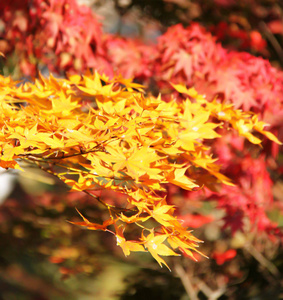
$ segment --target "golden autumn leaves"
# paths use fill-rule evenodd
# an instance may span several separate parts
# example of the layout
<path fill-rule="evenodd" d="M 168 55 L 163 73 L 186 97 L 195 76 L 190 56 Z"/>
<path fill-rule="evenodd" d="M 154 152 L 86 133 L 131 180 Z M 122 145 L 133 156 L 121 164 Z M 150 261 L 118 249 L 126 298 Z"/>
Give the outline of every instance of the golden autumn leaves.
<path fill-rule="evenodd" d="M 182 93 L 186 99 L 180 103 L 174 97 L 167 103 L 159 97 L 145 96 L 142 86 L 120 77 L 111 80 L 103 75 L 89 73 L 84 76 L 73 75 L 67 79 L 43 78 L 42 76 L 33 83 L 28 83 L 18 86 L 9 78 L 0 77 L 0 120 L 1 126 L 0 141 L 1 157 L 0 166 L 4 168 L 20 168 L 20 161 L 29 162 L 56 176 L 75 190 L 84 192 L 95 198 L 109 210 L 109 218 L 101 224 L 92 223 L 81 215 L 84 221 L 72 223 L 94 230 L 102 230 L 110 232 L 116 236 L 117 243 L 126 255 L 136 251 L 148 251 L 161 264 L 168 266 L 160 256 L 178 255 L 184 253 L 193 258 L 192 250 L 200 253 L 197 248 L 200 241 L 191 234 L 174 215 L 174 206 L 166 204 L 166 199 L 160 196 L 160 191 L 164 191 L 164 183 L 170 183 L 189 190 L 197 189 L 206 184 L 207 174 L 216 182 L 232 184 L 222 173 L 204 140 L 221 137 L 216 128 L 232 127 L 254 144 L 260 143 L 260 139 L 252 134 L 257 131 L 278 143 L 278 139 L 272 134 L 264 130 L 266 124 L 258 121 L 257 117 L 216 101 L 208 102 L 193 89 L 188 89 L 180 85 L 173 85 L 177 92 Z M 123 207 L 113 207 L 92 193 L 102 188 L 127 195 L 127 201 Z M 127 231 L 134 226 L 140 230 L 140 236 L 133 240 L 127 239 Z"/>

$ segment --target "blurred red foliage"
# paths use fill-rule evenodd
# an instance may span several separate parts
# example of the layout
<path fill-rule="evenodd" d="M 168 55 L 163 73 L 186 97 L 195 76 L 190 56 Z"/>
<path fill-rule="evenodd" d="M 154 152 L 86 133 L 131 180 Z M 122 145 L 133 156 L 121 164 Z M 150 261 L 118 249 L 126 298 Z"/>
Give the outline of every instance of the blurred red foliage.
<path fill-rule="evenodd" d="M 217 264 L 220 265 L 224 264 L 225 262 L 230 260 L 234 258 L 237 254 L 236 250 L 232 249 L 231 249 L 222 253 L 220 252 L 214 252 L 211 257 L 215 259 Z"/>
<path fill-rule="evenodd" d="M 4 24 L 4 29 L 1 35 L 2 41 L 0 45 L 0 51 L 7 55 L 14 52 L 20 56 L 20 66 L 24 75 L 34 75 L 36 71 L 35 63 L 43 63 L 47 65 L 50 71 L 60 73 L 61 71 L 76 72 L 86 70 L 86 68 L 96 68 L 103 72 L 111 72 L 108 61 L 105 59 L 106 55 L 106 50 L 103 46 L 101 24 L 88 7 L 78 5 L 76 1 L 72 0 L 60 0 L 42 1 L 38 0 L 32 1 L 25 0 L 21 1 L 9 1 L 1 4 L 0 9 L 0 18 Z"/>

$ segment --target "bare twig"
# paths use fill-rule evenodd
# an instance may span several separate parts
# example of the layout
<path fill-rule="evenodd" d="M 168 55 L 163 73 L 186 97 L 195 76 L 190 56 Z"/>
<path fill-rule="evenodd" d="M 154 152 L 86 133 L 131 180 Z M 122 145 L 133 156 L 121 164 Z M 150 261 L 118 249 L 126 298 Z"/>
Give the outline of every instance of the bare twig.
<path fill-rule="evenodd" d="M 217 299 L 224 294 L 226 290 L 226 286 L 221 287 L 214 291 L 211 289 L 209 287 L 204 281 L 200 281 L 200 283 L 198 285 L 199 289 L 207 296 L 208 300 L 215 300 Z"/>
<path fill-rule="evenodd" d="M 278 278 L 280 277 L 280 273 L 276 266 L 262 255 L 252 244 L 246 244 L 244 248 L 247 252 L 251 255 L 264 267 L 274 276 L 277 278 Z"/>
<path fill-rule="evenodd" d="M 268 27 L 265 22 L 261 21 L 259 24 L 260 29 L 262 30 L 266 37 L 272 45 L 275 51 L 276 52 L 281 63 L 283 66 L 283 50 L 281 46 Z"/>
<path fill-rule="evenodd" d="M 88 195 L 94 198 L 95 199 L 104 206 L 110 211 L 118 215 L 122 213 L 126 213 L 129 212 L 133 214 L 139 213 L 138 212 L 138 210 L 134 209 L 130 209 L 119 207 L 114 206 L 109 204 L 105 202 L 99 197 L 86 190 L 83 190 L 81 191 Z"/>
<path fill-rule="evenodd" d="M 176 263 L 175 266 L 175 271 L 178 276 L 180 279 L 190 299 L 191 300 L 198 300 L 197 294 L 196 293 L 194 289 L 191 281 L 188 275 L 184 269 L 181 265 L 180 263 Z"/>

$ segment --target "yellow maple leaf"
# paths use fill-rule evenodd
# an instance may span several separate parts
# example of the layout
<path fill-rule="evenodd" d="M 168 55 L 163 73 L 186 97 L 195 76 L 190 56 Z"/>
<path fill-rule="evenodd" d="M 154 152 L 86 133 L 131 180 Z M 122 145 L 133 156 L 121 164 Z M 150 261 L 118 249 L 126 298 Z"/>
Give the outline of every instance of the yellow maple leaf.
<path fill-rule="evenodd" d="M 174 226 L 177 220 L 172 214 L 174 211 L 174 206 L 164 204 L 163 201 L 161 201 L 156 205 L 155 205 L 152 211 L 150 211 L 151 216 L 159 223 L 164 226 L 166 227 L 169 226 Z"/>
<path fill-rule="evenodd" d="M 116 234 L 117 245 L 121 247 L 125 256 L 131 255 L 130 254 L 130 252 L 146 252 L 146 251 L 142 245 L 142 243 L 141 242 L 133 241 L 127 241 L 125 238 L 123 233 L 125 229 L 126 228 L 121 225 L 120 226 L 116 226 L 116 231 L 115 236 Z"/>
<path fill-rule="evenodd" d="M 89 230 L 98 230 L 107 231 L 111 232 L 107 227 L 115 223 L 115 222 L 116 221 L 111 218 L 105 221 L 104 221 L 102 225 L 100 224 L 93 223 L 91 222 L 87 219 L 76 209 L 79 215 L 82 217 L 83 221 L 81 222 L 74 222 L 68 221 L 69 223 L 80 226 L 85 227 Z"/>
<path fill-rule="evenodd" d="M 162 268 L 162 264 L 164 264 L 170 271 L 170 269 L 166 262 L 159 256 L 179 256 L 180 254 L 175 253 L 175 252 L 163 243 L 167 238 L 167 234 L 159 235 L 154 235 L 154 231 L 151 231 L 146 237 L 143 232 L 142 235 L 141 239 L 144 243 L 144 245 L 159 264 Z"/>
<path fill-rule="evenodd" d="M 175 84 L 171 83 L 171 84 L 175 90 L 179 92 L 180 93 L 185 94 L 194 98 L 198 96 L 198 95 L 197 91 L 193 88 L 188 89 L 183 85 L 179 84 Z"/>
<path fill-rule="evenodd" d="M 186 176 L 185 175 L 186 170 L 187 172 L 188 167 L 184 167 L 186 168 L 177 168 L 168 174 L 166 178 L 168 181 L 169 182 L 181 187 L 184 189 L 189 190 L 199 187 L 197 184 L 196 184 Z"/>

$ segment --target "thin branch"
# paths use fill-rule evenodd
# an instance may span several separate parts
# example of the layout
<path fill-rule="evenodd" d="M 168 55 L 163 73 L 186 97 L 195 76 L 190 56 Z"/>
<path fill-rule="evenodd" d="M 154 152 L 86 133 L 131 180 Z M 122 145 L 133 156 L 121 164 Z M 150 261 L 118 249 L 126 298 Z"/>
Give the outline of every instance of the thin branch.
<path fill-rule="evenodd" d="M 191 281 L 188 275 L 180 263 L 176 263 L 175 266 L 175 271 L 178 276 L 180 279 L 186 291 L 188 296 L 189 296 L 190 300 L 198 300 L 197 294 L 196 293 L 194 289 Z"/>
<path fill-rule="evenodd" d="M 119 138 L 115 136 L 111 137 L 110 138 L 110 139 L 102 142 L 91 149 L 89 150 L 85 150 L 81 149 L 80 152 L 66 155 L 65 154 L 63 151 L 64 149 L 55 151 L 52 153 L 47 154 L 50 156 L 43 156 L 43 153 L 33 154 L 28 153 L 24 154 L 20 154 L 17 156 L 21 157 L 25 157 L 40 158 L 46 160 L 46 163 L 48 160 L 52 160 L 61 159 L 70 158 L 74 157 L 91 153 L 94 153 L 102 150 L 103 149 L 104 151 L 104 146 L 114 141 L 120 140 L 119 139 Z M 46 148 L 44 151 L 44 152 L 53 150 L 50 148 Z M 55 156 L 52 157 L 53 154 L 56 153 Z M 106 153 L 108 152 L 106 151 L 105 151 Z"/>
<path fill-rule="evenodd" d="M 268 27 L 265 22 L 263 22 L 263 21 L 259 23 L 259 26 L 265 35 L 266 37 L 272 45 L 275 51 L 276 52 L 281 63 L 283 66 L 283 50 L 281 46 Z"/>
<path fill-rule="evenodd" d="M 70 158 L 78 156 L 96 152 L 102 150 L 98 148 L 102 146 L 100 146 L 100 145 L 97 146 L 90 150 L 86 151 L 81 150 L 80 152 L 67 155 L 65 155 L 63 151 L 54 151 L 54 153 L 50 153 L 49 156 L 44 156 L 43 154 L 45 153 L 33 154 L 28 153 L 24 154 L 20 154 L 17 156 L 22 157 L 26 157 L 39 158 L 43 159 L 47 162 L 49 160 L 54 160 L 61 159 Z M 46 150 L 45 148 L 45 152 L 51 150 L 51 148 L 47 148 Z M 56 152 L 55 156 L 52 157 L 51 155 L 52 155 Z M 96 149 L 97 148 L 99 149 Z"/>
<path fill-rule="evenodd" d="M 276 266 L 262 255 L 253 245 L 249 243 L 250 244 L 245 245 L 244 248 L 247 252 L 251 255 L 264 267 L 274 276 L 277 278 L 281 277 L 280 276 L 280 273 Z"/>
<path fill-rule="evenodd" d="M 123 212 L 128 212 L 137 213 L 138 211 L 139 210 L 132 209 L 128 209 L 120 207 L 117 207 L 106 203 L 97 196 L 93 194 L 86 190 L 83 190 L 81 191 L 88 195 L 94 198 L 100 203 L 103 205 L 109 210 L 114 213 L 118 215 Z"/>
<path fill-rule="evenodd" d="M 94 195 L 88 191 L 86 190 L 81 190 L 81 191 L 95 199 L 110 211 L 117 215 L 118 215 L 123 212 L 125 213 L 126 212 L 136 213 L 139 211 L 134 209 L 129 209 L 118 207 L 113 206 L 109 204 L 108 204 L 99 198 L 98 196 Z M 38 161 L 34 160 L 34 161 L 39 168 L 44 171 L 56 177 L 61 180 L 60 176 L 54 172 L 40 165 Z"/>
<path fill-rule="evenodd" d="M 222 296 L 225 292 L 226 290 L 226 286 L 221 287 L 216 290 L 213 291 L 204 281 L 200 281 L 200 283 L 198 285 L 199 289 L 207 296 L 208 300 L 215 300 Z"/>

